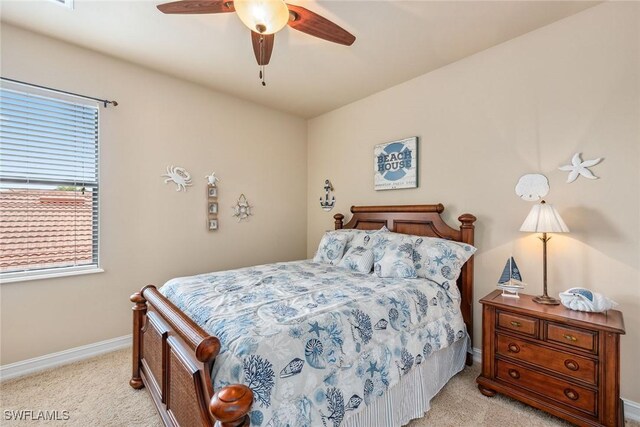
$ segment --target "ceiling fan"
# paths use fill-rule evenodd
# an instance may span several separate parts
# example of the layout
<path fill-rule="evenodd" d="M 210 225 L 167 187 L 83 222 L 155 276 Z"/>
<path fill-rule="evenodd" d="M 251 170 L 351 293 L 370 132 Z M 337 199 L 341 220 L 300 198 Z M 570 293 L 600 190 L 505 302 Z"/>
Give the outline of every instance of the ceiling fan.
<path fill-rule="evenodd" d="M 264 87 L 266 84 L 264 78 L 264 66 L 269 63 L 273 49 L 275 33 L 281 30 L 287 25 L 297 30 L 322 39 L 347 46 L 352 45 L 355 40 L 354 36 L 336 24 L 321 16 L 303 7 L 285 3 L 284 0 L 181 0 L 163 4 L 156 6 L 160 11 L 166 14 L 208 14 L 236 12 L 241 21 L 251 30 L 251 37 L 254 54 L 260 67 L 260 78 Z"/>

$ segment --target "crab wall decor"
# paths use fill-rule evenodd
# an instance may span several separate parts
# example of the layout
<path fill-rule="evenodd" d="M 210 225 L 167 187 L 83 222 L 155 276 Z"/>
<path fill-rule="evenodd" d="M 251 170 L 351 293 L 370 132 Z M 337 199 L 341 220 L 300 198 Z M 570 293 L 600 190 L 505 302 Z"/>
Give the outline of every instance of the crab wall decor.
<path fill-rule="evenodd" d="M 166 183 L 173 182 L 177 185 L 176 191 L 186 191 L 186 187 L 192 186 L 191 177 L 190 173 L 181 167 L 174 167 L 173 165 L 167 166 L 166 173 L 160 176 L 164 177 L 168 177 L 163 181 Z"/>
<path fill-rule="evenodd" d="M 239 223 L 243 219 L 248 219 L 248 217 L 252 215 L 252 206 L 250 206 L 244 194 L 241 194 L 236 204 L 233 208 L 234 211 L 233 216 L 237 218 Z"/>

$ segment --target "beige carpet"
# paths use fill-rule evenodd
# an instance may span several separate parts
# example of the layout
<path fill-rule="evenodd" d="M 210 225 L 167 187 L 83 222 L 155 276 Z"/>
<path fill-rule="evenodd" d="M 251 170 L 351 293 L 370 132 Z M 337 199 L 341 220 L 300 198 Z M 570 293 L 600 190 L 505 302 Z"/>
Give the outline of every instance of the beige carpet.
<path fill-rule="evenodd" d="M 8 381 L 0 384 L 0 426 L 33 426 L 44 425 L 69 426 L 162 426 L 161 421 L 146 390 L 135 391 L 127 385 L 130 375 L 130 350 L 123 350 L 24 378 Z M 479 369 L 478 365 L 466 369 L 451 380 L 432 402 L 432 409 L 424 418 L 411 422 L 409 427 L 522 426 L 534 427 L 541 426 L 565 426 L 569 425 L 556 418 L 507 398 L 499 396 L 488 398 L 481 395 L 474 384 Z M 69 411 L 69 420 L 44 422 L 6 421 L 4 411 L 17 409 Z M 640 427 L 639 423 L 626 422 L 626 427 Z"/>

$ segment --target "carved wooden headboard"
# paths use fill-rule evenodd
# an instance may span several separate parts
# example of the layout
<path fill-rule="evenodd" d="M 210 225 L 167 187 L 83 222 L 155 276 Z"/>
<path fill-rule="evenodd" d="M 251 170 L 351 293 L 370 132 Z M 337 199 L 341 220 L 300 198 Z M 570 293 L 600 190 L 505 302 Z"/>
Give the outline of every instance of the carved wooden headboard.
<path fill-rule="evenodd" d="M 476 217 L 471 214 L 464 214 L 459 217 L 460 228 L 453 228 L 444 222 L 441 215 L 445 207 L 441 204 L 433 205 L 407 205 L 385 206 L 352 206 L 350 211 L 353 215 L 347 224 L 343 223 L 344 215 L 339 213 L 334 215 L 335 223 L 335 229 L 355 229 L 374 230 L 385 226 L 392 232 L 415 235 L 441 238 L 474 245 L 474 224 Z M 461 310 L 469 335 L 473 337 L 473 292 L 474 274 L 473 269 L 474 257 L 471 257 L 464 265 L 457 283 L 461 294 Z M 470 357 L 467 357 L 467 364 L 471 364 Z"/>

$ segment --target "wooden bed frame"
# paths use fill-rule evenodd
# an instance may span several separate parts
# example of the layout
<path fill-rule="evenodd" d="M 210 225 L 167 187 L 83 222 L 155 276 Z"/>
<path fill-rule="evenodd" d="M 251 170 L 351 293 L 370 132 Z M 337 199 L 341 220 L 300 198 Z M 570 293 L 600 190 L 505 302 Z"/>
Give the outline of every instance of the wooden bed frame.
<path fill-rule="evenodd" d="M 220 342 L 217 337 L 210 336 L 161 294 L 155 286 L 149 285 L 130 297 L 135 304 L 133 310 L 133 358 L 131 386 L 136 389 L 147 387 L 165 425 L 189 427 L 200 426 L 232 427 L 249 426 L 249 412 L 254 399 L 251 389 L 241 384 L 230 385 L 214 392 L 210 375 L 212 367 L 220 349 Z M 458 218 L 461 224 L 459 229 L 452 228 L 445 223 L 440 215 L 444 210 L 443 204 L 430 205 L 388 206 L 354 206 L 350 209 L 353 215 L 348 223 L 343 224 L 344 214 L 334 215 L 336 229 L 379 229 L 384 225 L 391 231 L 400 233 L 436 237 L 473 244 L 475 216 L 465 213 Z M 463 267 L 458 283 L 462 297 L 461 310 L 469 335 L 473 334 L 473 256 Z M 471 365 L 471 355 L 467 353 L 467 364 Z"/>

